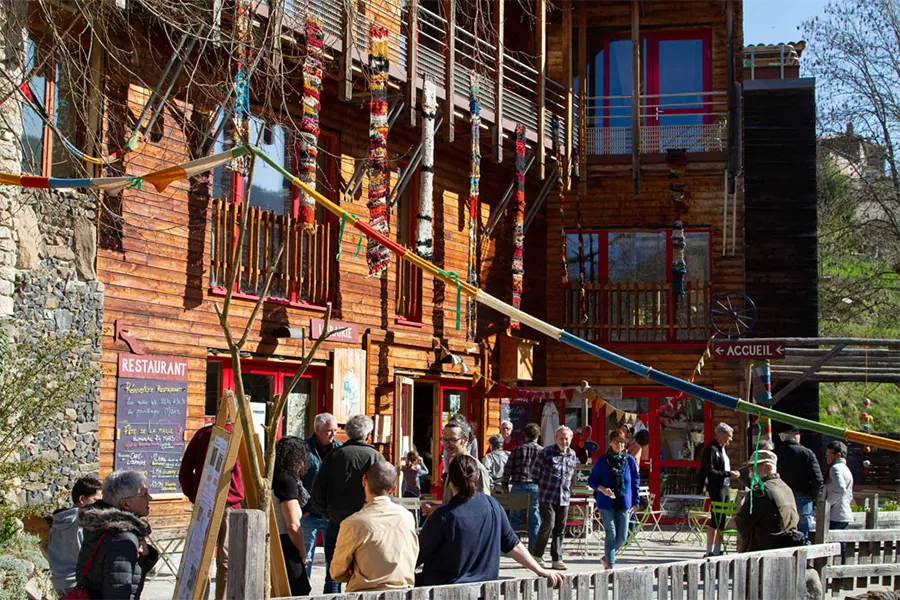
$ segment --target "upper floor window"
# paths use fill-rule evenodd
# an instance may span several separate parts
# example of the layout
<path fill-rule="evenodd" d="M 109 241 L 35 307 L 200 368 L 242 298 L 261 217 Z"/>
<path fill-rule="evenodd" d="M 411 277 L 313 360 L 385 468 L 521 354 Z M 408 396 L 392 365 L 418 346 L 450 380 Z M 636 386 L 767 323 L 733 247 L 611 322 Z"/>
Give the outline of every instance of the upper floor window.
<path fill-rule="evenodd" d="M 659 342 L 707 339 L 706 324 L 708 308 L 710 273 L 710 235 L 708 231 L 689 231 L 685 232 L 685 260 L 688 270 L 684 278 L 685 295 L 676 302 L 673 295 L 671 266 L 672 262 L 671 231 L 606 231 L 581 233 L 567 232 L 566 249 L 570 287 L 566 290 L 564 324 L 567 330 L 588 340 L 611 342 Z M 584 298 L 577 286 L 583 271 L 585 284 Z"/>
<path fill-rule="evenodd" d="M 663 153 L 672 148 L 685 148 L 689 151 L 722 150 L 723 138 L 720 145 L 707 137 L 718 134 L 714 125 L 725 123 L 727 92 L 716 92 L 711 89 L 711 40 L 709 31 L 686 32 L 653 32 L 643 35 L 641 49 L 640 115 L 642 125 L 641 150 L 648 153 Z M 590 38 L 587 80 L 588 102 L 589 151 L 594 154 L 630 154 L 632 145 L 632 44 L 627 34 L 608 36 L 598 34 Z"/>
<path fill-rule="evenodd" d="M 52 56 L 26 83 L 24 90 L 30 97 L 32 103 L 22 102 L 22 148 L 21 169 L 23 173 L 39 176 L 67 178 L 79 176 L 79 162 L 65 146 L 63 141 L 51 128 L 51 122 L 69 142 L 80 147 L 85 141 L 84 131 L 75 100 L 75 80 L 85 74 L 72 72 L 73 65 L 66 61 L 54 60 Z M 26 41 L 26 57 L 25 72 L 30 72 L 47 58 L 41 45 L 30 36 Z"/>

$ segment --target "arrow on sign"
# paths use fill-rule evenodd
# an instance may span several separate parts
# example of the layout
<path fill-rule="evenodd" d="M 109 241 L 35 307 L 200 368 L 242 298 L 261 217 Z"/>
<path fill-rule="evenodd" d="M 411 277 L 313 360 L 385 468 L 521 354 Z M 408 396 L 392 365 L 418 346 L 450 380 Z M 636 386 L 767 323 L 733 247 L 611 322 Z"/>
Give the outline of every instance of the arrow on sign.
<path fill-rule="evenodd" d="M 725 360 L 735 361 L 765 359 L 782 359 L 785 355 L 785 345 L 784 341 L 768 341 L 764 342 L 751 340 L 738 340 L 736 341 L 724 341 L 716 343 L 714 349 L 716 357 Z"/>

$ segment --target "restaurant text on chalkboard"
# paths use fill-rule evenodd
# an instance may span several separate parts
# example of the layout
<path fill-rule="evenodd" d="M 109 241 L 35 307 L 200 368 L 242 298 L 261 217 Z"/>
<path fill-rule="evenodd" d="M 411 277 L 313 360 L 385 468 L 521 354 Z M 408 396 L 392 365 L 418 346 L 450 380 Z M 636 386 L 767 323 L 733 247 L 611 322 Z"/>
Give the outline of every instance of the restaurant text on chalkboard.
<path fill-rule="evenodd" d="M 146 474 L 150 494 L 177 494 L 181 492 L 178 480 L 178 473 L 184 449 L 187 406 L 187 359 L 172 357 L 120 354 L 116 401 L 115 469 L 140 471 Z"/>

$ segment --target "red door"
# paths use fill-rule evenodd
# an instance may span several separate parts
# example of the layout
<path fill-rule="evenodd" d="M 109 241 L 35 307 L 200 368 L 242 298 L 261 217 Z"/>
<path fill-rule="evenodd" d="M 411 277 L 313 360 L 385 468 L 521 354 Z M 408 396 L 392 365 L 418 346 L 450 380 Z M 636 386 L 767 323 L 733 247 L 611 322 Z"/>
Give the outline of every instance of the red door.
<path fill-rule="evenodd" d="M 629 415 L 637 415 L 636 419 L 608 414 L 605 405 L 594 409 L 594 421 L 600 433 L 596 436 L 602 452 L 606 452 L 608 433 L 611 429 L 620 427 L 628 423 L 637 431 L 647 428 L 649 435 L 649 451 L 641 454 L 641 486 L 649 486 L 649 492 L 655 496 L 655 508 L 659 507 L 661 496 L 669 494 L 696 494 L 696 484 L 702 450 L 712 437 L 712 406 L 694 397 L 685 397 L 673 402 L 674 392 L 664 388 L 624 388 L 622 400 L 609 402 L 610 406 Z"/>

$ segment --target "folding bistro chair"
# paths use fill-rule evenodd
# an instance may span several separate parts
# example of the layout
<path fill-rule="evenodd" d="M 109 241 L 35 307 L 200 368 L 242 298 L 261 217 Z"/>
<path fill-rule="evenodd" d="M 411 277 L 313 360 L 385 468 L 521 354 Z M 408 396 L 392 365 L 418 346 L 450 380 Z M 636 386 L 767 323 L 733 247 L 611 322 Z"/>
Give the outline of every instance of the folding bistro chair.
<path fill-rule="evenodd" d="M 645 522 L 648 529 L 648 537 L 652 537 L 654 533 L 664 533 L 662 532 L 660 520 L 664 511 L 653 509 L 657 495 L 649 492 L 648 499 L 648 503 L 644 510 L 646 517 Z"/>
<path fill-rule="evenodd" d="M 646 552 L 640 543 L 638 536 L 642 532 L 649 517 L 649 513 L 645 511 L 637 511 L 633 513 L 629 522 L 629 533 L 623 545 L 619 551 L 624 552 L 633 542 L 645 558 L 648 556 Z"/>
<path fill-rule="evenodd" d="M 737 508 L 735 502 L 726 502 L 712 501 L 710 504 L 710 514 L 713 516 L 723 516 L 726 520 L 726 526 L 733 524 L 733 520 L 737 512 Z M 722 530 L 722 548 L 724 553 L 727 553 L 727 548 L 729 539 L 735 540 L 735 552 L 737 549 L 736 545 L 737 531 L 734 527 Z"/>
<path fill-rule="evenodd" d="M 690 534 L 689 540 L 696 539 L 701 546 L 705 543 L 705 528 L 709 522 L 711 517 L 710 512 L 700 509 L 693 509 L 688 512 L 688 518 L 690 529 L 689 528 Z"/>

